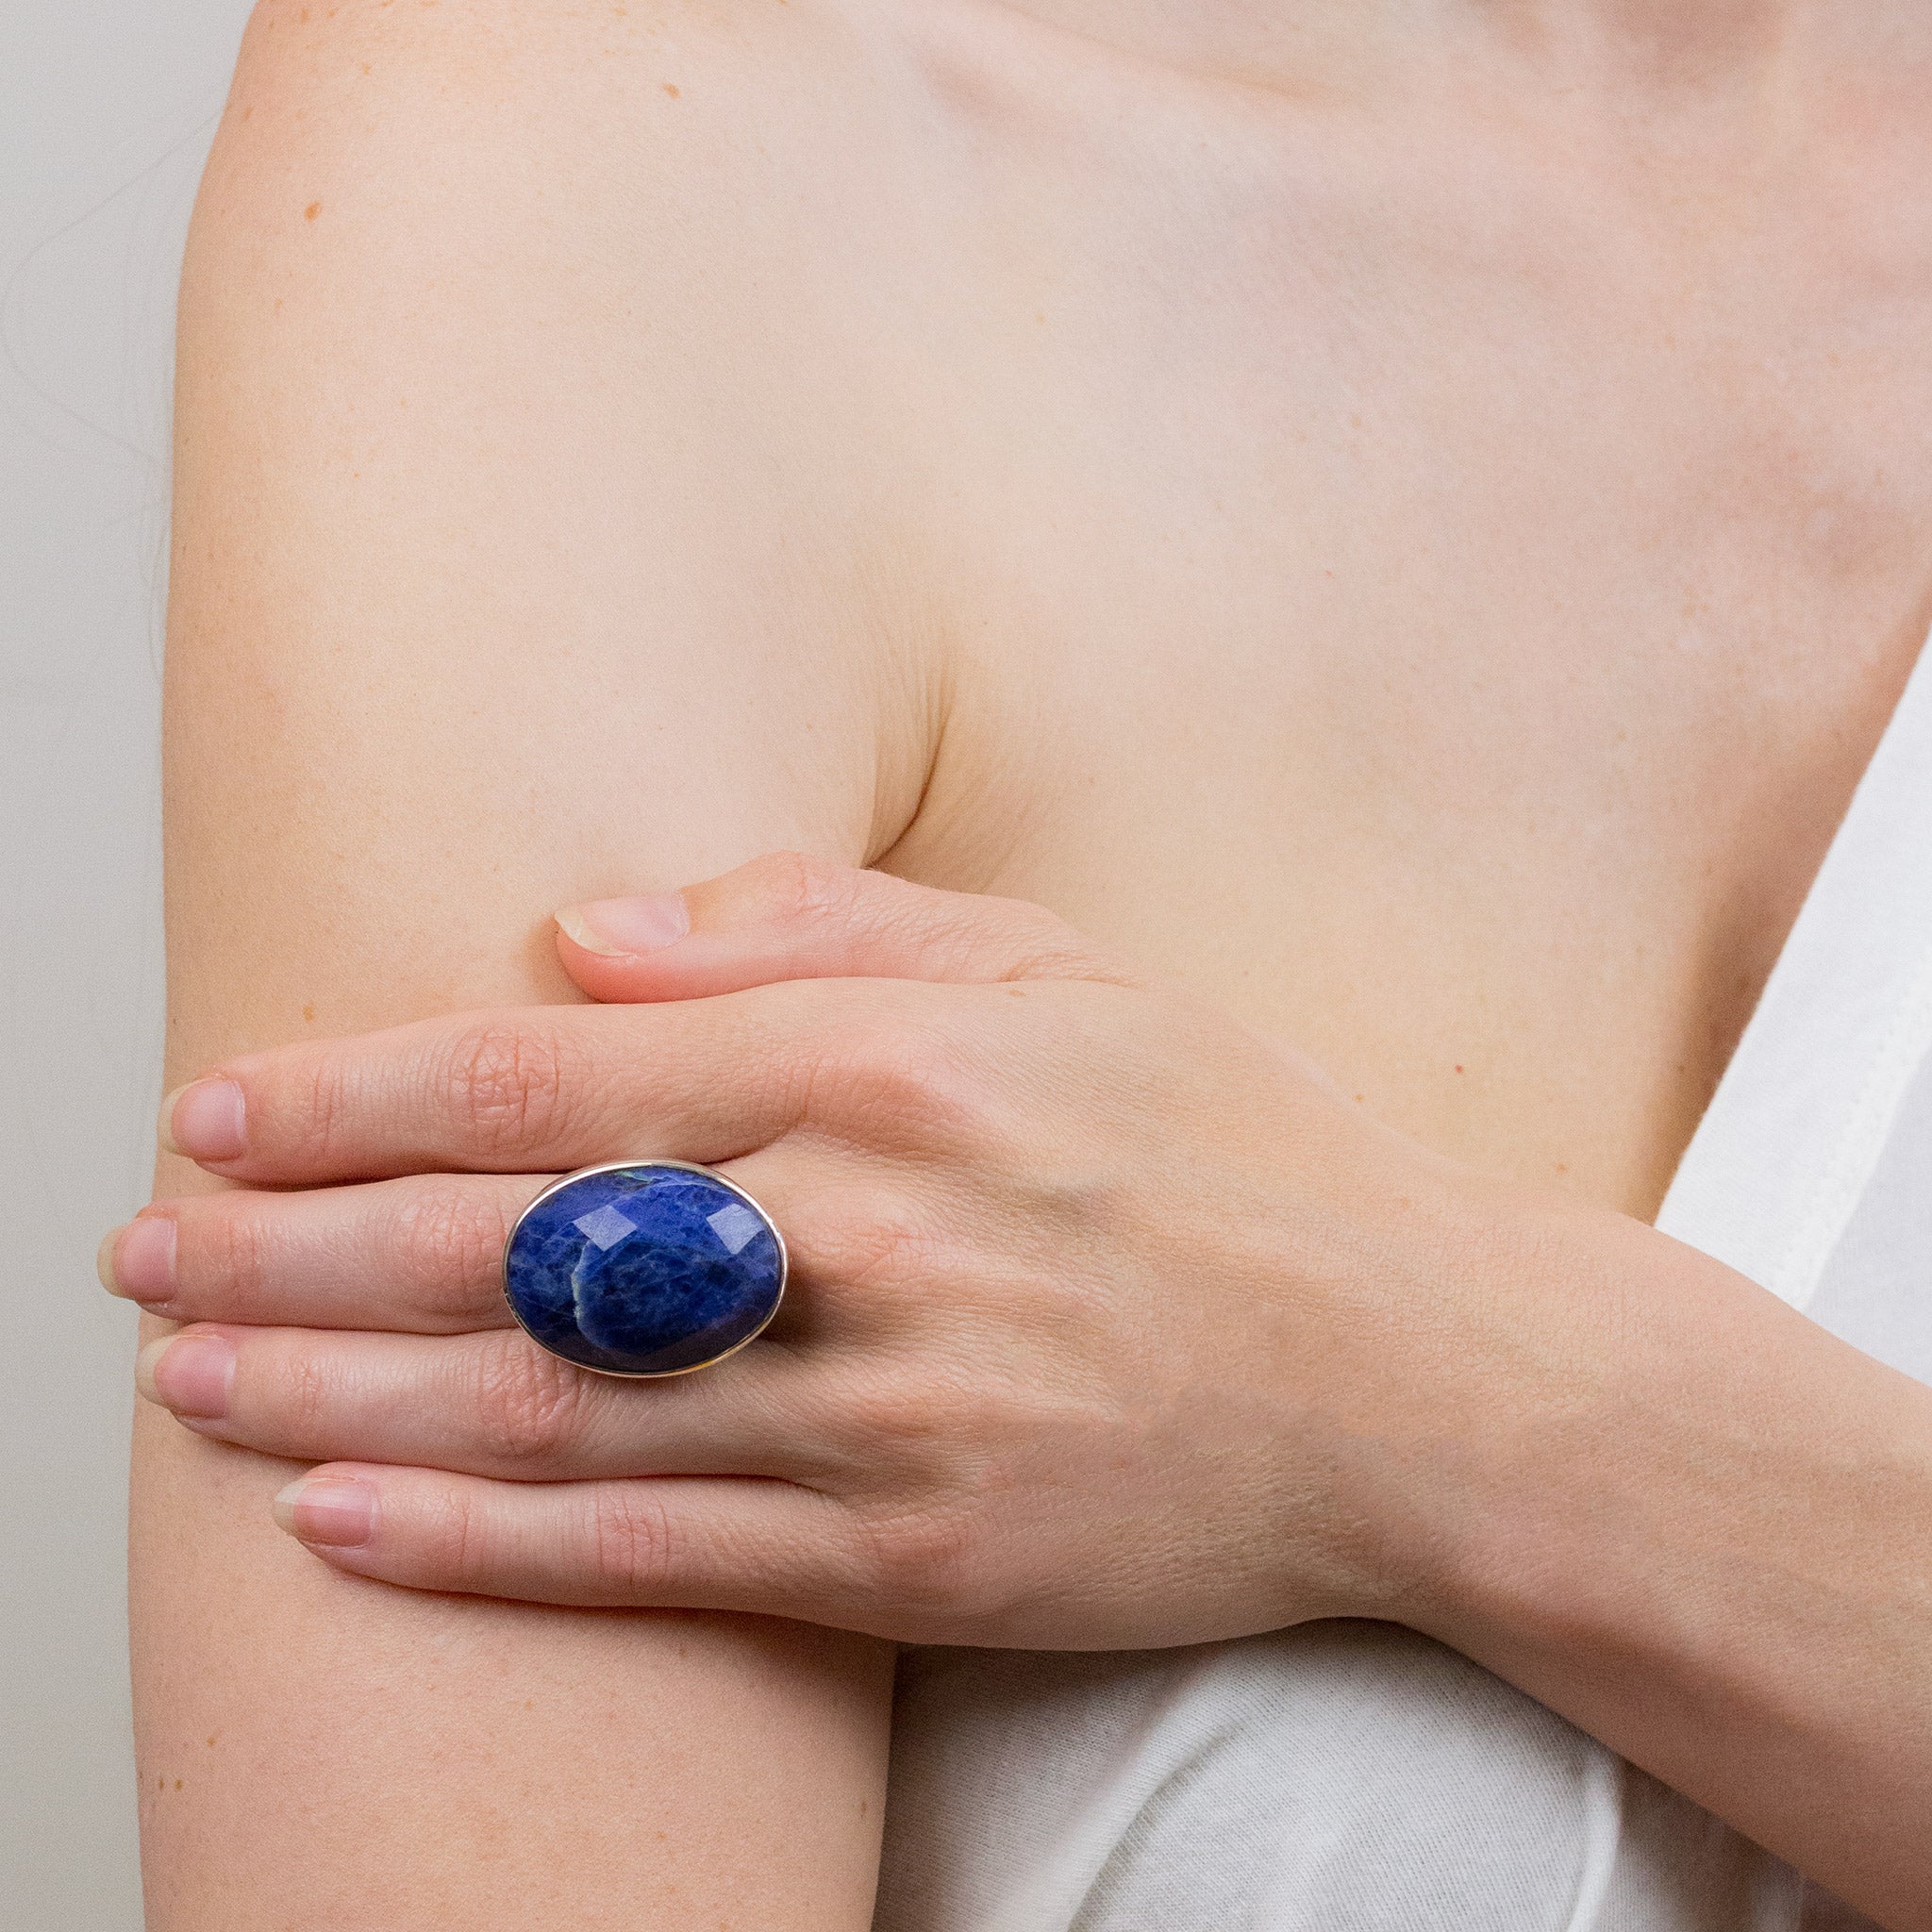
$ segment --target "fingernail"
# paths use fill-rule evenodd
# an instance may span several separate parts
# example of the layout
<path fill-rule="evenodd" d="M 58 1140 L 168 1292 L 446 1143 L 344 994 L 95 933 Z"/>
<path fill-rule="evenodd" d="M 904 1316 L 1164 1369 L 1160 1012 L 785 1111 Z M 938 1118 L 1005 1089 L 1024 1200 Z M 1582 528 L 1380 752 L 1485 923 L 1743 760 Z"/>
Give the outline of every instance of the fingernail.
<path fill-rule="evenodd" d="M 173 1295 L 175 1286 L 176 1225 L 172 1216 L 149 1213 L 109 1232 L 101 1244 L 96 1262 L 102 1284 L 111 1293 L 143 1303 L 162 1303 Z"/>
<path fill-rule="evenodd" d="M 166 1150 L 196 1160 L 221 1161 L 238 1158 L 245 1150 L 244 1102 L 241 1087 L 229 1079 L 203 1078 L 177 1088 L 163 1099 L 160 1114 L 160 1140 Z"/>
<path fill-rule="evenodd" d="M 136 1385 L 142 1394 L 181 1417 L 216 1421 L 226 1416 L 236 1360 L 234 1344 L 219 1335 L 192 1333 L 161 1338 L 145 1345 L 136 1360 Z"/>
<path fill-rule="evenodd" d="M 291 1482 L 276 1494 L 272 1505 L 275 1521 L 283 1530 L 306 1543 L 333 1547 L 357 1547 L 367 1543 L 372 1536 L 375 1506 L 375 1487 L 361 1478 L 308 1475 Z"/>
<path fill-rule="evenodd" d="M 557 924 L 575 944 L 594 953 L 610 956 L 656 951 L 685 938 L 690 932 L 689 911 L 682 893 L 669 893 L 588 902 L 561 909 L 555 916 Z"/>

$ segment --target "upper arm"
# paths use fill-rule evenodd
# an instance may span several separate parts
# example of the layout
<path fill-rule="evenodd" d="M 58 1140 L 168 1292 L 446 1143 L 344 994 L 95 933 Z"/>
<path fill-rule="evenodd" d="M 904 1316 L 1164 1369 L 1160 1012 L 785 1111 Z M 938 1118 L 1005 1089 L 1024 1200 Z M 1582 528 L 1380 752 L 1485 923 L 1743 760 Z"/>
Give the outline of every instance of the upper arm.
<path fill-rule="evenodd" d="M 414 897 L 430 1005 L 482 998 L 467 959 L 497 959 L 568 895 L 699 878 L 776 842 L 860 858 L 891 843 L 918 792 L 919 671 L 900 641 L 894 538 L 830 332 L 783 286 L 809 247 L 771 179 L 783 166 L 730 131 L 760 111 L 737 75 L 694 76 L 726 60 L 667 10 L 625 60 L 596 58 L 557 8 L 466 7 L 439 33 L 363 0 L 336 8 L 265 8 L 257 17 L 194 223 L 183 295 L 177 398 L 176 520 L 168 675 L 173 849 L 245 834 L 264 938 L 325 968 L 345 914 L 389 925 Z M 183 863 L 170 884 L 192 920 L 197 876 Z M 321 1024 L 362 1024 L 322 992 Z M 649 78 L 662 66 L 686 76 L 675 101 Z M 320 849 L 333 868 L 325 896 L 309 870 Z M 301 841 L 300 873 L 272 861 Z"/>
<path fill-rule="evenodd" d="M 918 786 L 920 670 L 893 644 L 892 590 L 835 390 L 803 396 L 781 378 L 799 323 L 751 324 L 739 297 L 774 261 L 743 237 L 744 166 L 716 117 L 681 131 L 642 125 L 663 90 L 601 71 L 556 8 L 398 8 L 363 4 L 258 13 L 198 208 L 183 292 L 165 741 L 170 1082 L 246 1047 L 473 1005 L 571 998 L 547 942 L 547 913 L 566 901 L 686 882 L 782 844 L 858 861 L 889 841 Z M 156 1929 L 429 1925 L 859 1927 L 868 1916 L 889 1668 L 870 1642 L 758 1620 L 558 1610 L 397 1592 L 327 1572 L 272 1527 L 266 1506 L 288 1468 L 207 1441 L 146 1412 L 137 1446 L 135 1638 L 144 1824 Z M 632 60 L 680 60 L 686 82 L 724 57 L 660 8 Z M 162 1192 L 213 1184 L 164 1158 Z"/>

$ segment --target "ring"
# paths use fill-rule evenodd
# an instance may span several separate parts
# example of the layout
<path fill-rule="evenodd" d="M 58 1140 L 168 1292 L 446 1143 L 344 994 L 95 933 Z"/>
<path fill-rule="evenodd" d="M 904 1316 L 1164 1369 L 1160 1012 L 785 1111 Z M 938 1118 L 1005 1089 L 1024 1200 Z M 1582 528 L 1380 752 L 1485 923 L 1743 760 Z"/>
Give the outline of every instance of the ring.
<path fill-rule="evenodd" d="M 505 1296 L 517 1322 L 541 1347 L 581 1367 L 609 1375 L 657 1378 L 707 1367 L 743 1347 L 770 1323 L 781 1301 L 789 1270 L 785 1243 L 770 1215 L 742 1189 L 708 1168 L 673 1160 L 608 1162 L 565 1174 L 533 1198 L 512 1226 L 504 1254 Z"/>

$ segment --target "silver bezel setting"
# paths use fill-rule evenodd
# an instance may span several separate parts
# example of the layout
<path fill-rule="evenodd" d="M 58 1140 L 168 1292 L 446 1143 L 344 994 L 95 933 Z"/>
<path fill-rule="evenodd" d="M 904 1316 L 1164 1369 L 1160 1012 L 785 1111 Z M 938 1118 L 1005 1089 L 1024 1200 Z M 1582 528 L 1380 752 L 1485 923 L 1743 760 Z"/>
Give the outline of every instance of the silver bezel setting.
<path fill-rule="evenodd" d="M 541 1349 L 586 1373 L 630 1380 L 666 1379 L 707 1370 L 739 1353 L 763 1333 L 779 1311 L 789 1281 L 789 1251 L 782 1232 L 774 1217 L 751 1193 L 729 1177 L 706 1165 L 666 1158 L 644 1158 L 608 1161 L 581 1168 L 558 1177 L 532 1198 L 519 1213 L 507 1237 L 500 1273 L 505 1302 L 517 1324 Z M 580 1362 L 545 1343 L 525 1324 L 509 1291 L 508 1261 L 517 1235 L 526 1218 L 542 1203 L 574 1183 L 600 1174 L 650 1169 L 670 1170 L 704 1175 L 731 1191 L 758 1215 L 776 1241 L 779 1260 L 777 1293 L 759 1326 L 714 1357 L 678 1368 L 654 1371 L 628 1371 L 605 1368 Z"/>

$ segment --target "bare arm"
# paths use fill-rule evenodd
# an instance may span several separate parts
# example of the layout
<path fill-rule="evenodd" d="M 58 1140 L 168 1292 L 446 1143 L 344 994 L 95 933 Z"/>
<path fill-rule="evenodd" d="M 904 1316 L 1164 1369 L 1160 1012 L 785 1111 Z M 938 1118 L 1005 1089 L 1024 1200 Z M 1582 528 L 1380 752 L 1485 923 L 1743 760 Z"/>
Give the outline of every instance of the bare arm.
<path fill-rule="evenodd" d="M 896 693 L 917 679 L 863 649 L 845 535 L 858 520 L 829 461 L 799 503 L 773 454 L 816 433 L 764 341 L 748 344 L 701 198 L 726 164 L 640 125 L 542 9 L 512 45 L 513 10 L 398 21 L 373 6 L 258 13 L 198 210 L 184 291 L 166 739 L 170 1084 L 237 1050 L 481 1004 L 576 998 L 553 961 L 546 913 L 569 898 L 704 874 L 781 843 L 863 859 L 917 788 Z M 135 1451 L 134 1631 L 145 1859 L 154 1932 L 357 1926 L 860 1928 L 869 1918 L 883 1774 L 890 1659 L 878 1643 L 766 1619 L 561 1609 L 401 1591 L 332 1574 L 275 1530 L 267 1505 L 291 1465 L 196 1437 L 143 1405 Z M 177 1194 L 222 1184 L 164 1157 L 157 1189 Z M 741 367 L 756 353 L 774 379 L 747 390 Z M 647 23 L 658 55 L 677 28 Z"/>

